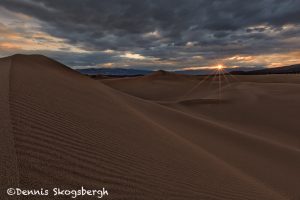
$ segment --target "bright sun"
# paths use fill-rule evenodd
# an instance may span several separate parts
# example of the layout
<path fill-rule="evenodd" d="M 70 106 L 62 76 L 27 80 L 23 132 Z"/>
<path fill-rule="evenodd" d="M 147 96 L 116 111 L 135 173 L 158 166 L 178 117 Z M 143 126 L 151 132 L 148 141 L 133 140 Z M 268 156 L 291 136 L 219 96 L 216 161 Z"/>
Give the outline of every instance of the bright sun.
<path fill-rule="evenodd" d="M 221 65 L 217 65 L 217 69 L 220 70 L 221 70 L 225 67 Z"/>

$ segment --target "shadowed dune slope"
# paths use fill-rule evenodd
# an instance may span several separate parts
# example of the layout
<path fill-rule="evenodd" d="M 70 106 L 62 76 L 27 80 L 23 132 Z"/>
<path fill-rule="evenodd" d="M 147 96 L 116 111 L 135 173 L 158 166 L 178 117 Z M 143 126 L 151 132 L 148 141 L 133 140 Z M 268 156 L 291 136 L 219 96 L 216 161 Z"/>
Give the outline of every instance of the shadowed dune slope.
<path fill-rule="evenodd" d="M 158 71 L 146 76 L 130 78 L 100 80 L 102 82 L 111 87 L 134 96 L 149 100 L 162 101 L 188 100 L 191 99 L 204 98 L 217 92 L 219 84 L 217 75 L 201 76 L 184 75 L 161 71 Z M 251 76 L 241 75 L 221 75 L 221 84 L 223 88 L 234 83 L 242 83 L 246 82 L 255 83 L 300 83 L 300 74 L 291 74 L 289 75 L 263 75 Z"/>
<path fill-rule="evenodd" d="M 193 142 L 246 173 L 271 186 L 276 191 L 280 191 L 293 199 L 297 199 L 300 194 L 296 192 L 299 185 L 300 175 L 298 171 L 300 164 L 299 156 L 300 142 L 300 129 L 298 125 L 300 108 L 299 104 L 300 98 L 300 75 L 268 75 L 264 76 L 221 76 L 221 99 L 219 100 L 219 87 L 218 77 L 202 77 L 195 81 L 196 77 L 189 80 L 180 79 L 175 80 L 163 79 L 163 87 L 153 86 L 154 78 L 150 81 L 141 78 L 112 80 L 103 81 L 108 85 L 125 93 L 149 100 L 155 99 L 154 103 L 158 103 L 181 115 L 169 114 L 164 115 L 163 109 L 159 108 L 160 112 L 154 111 L 152 107 L 142 113 L 151 112 L 147 116 L 154 114 L 152 118 L 174 132 L 181 133 L 183 137 L 187 137 Z M 155 88 L 151 94 L 143 95 L 142 83 Z M 210 128 L 204 129 L 209 124 L 222 129 L 218 130 Z M 166 99 L 167 91 L 174 93 Z M 183 113 L 187 117 L 179 118 Z M 242 142 L 240 137 L 245 137 Z M 161 76 L 157 79 L 162 80 Z M 288 158 L 291 154 L 295 155 Z M 135 102 L 136 106 L 140 104 Z"/>
<path fill-rule="evenodd" d="M 198 83 L 201 78 L 196 76 L 176 74 L 175 73 L 163 71 L 161 70 L 145 76 L 119 79 L 99 80 L 109 86 L 117 89 L 126 93 L 142 98 L 152 100 L 172 100 L 185 94 L 185 91 L 189 90 L 194 85 Z M 176 90 L 173 89 L 176 88 Z"/>
<path fill-rule="evenodd" d="M 6 187 L 34 188 L 51 188 L 56 187 L 77 189 L 81 186 L 92 189 L 105 187 L 109 192 L 107 199 L 228 199 L 296 199 L 300 197 L 298 189 L 299 183 L 300 154 L 298 148 L 283 142 L 246 131 L 237 127 L 231 127 L 219 120 L 213 120 L 214 116 L 205 116 L 195 110 L 196 114 L 192 112 L 188 106 L 177 107 L 180 103 L 172 103 L 172 106 L 165 106 L 122 93 L 99 82 L 81 75 L 54 61 L 42 56 L 34 56 L 15 55 L 0 60 L 0 84 L 1 97 L 0 101 L 1 161 L 0 175 L 1 181 L 1 197 L 9 199 L 5 194 Z M 40 197 L 33 197 L 30 199 L 41 199 Z M 49 196 L 43 199 L 54 199 Z M 71 197 L 63 197 L 60 199 L 68 199 Z"/>

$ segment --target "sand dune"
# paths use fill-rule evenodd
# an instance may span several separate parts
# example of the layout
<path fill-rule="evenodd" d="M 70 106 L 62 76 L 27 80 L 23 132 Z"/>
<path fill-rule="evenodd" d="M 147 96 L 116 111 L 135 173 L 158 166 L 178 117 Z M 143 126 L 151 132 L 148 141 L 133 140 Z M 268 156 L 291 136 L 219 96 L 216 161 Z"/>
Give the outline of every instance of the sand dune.
<path fill-rule="evenodd" d="M 297 75 L 269 76 L 265 79 L 257 76 L 232 78 L 222 89 L 222 101 L 216 102 L 218 95 L 218 84 L 214 78 L 196 77 L 167 74 L 161 72 L 143 77 L 97 81 L 81 75 L 54 61 L 42 56 L 34 56 L 15 55 L 0 60 L 0 96 L 1 163 L 0 167 L 1 191 L 3 199 L 11 199 L 4 193 L 7 187 L 36 188 L 76 188 L 83 186 L 93 189 L 105 187 L 109 192 L 107 199 L 251 199 L 299 199 L 300 172 L 299 129 L 297 125 L 299 109 L 300 87 Z M 50 196 L 42 199 L 54 199 Z M 30 199 L 41 199 L 41 197 L 34 197 Z"/>
<path fill-rule="evenodd" d="M 150 100 L 173 100 L 185 94 L 186 91 L 190 89 L 202 79 L 201 77 L 192 76 L 186 75 L 181 75 L 169 72 L 159 71 L 152 74 L 140 77 L 127 78 L 119 79 L 118 78 L 114 79 L 100 80 L 105 84 L 124 92 L 132 95 L 138 97 Z M 173 89 L 176 88 L 176 90 Z"/>

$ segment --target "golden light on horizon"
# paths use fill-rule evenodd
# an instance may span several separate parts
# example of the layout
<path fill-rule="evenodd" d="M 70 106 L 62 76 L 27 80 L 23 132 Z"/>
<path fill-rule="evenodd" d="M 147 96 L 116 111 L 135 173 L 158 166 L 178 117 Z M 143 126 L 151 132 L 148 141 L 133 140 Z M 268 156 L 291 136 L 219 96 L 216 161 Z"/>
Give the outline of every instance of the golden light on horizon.
<path fill-rule="evenodd" d="M 216 68 L 217 70 L 221 70 L 225 67 L 224 66 L 220 64 L 219 65 L 218 64 Z"/>

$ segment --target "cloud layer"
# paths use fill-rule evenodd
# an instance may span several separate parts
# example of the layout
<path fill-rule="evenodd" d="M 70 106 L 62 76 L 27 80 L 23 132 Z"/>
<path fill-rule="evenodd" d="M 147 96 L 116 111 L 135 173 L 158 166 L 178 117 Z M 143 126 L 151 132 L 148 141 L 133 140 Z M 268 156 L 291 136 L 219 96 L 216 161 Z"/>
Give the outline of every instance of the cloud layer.
<path fill-rule="evenodd" d="M 109 67 L 122 67 L 156 69 L 162 68 L 169 70 L 188 68 L 194 69 L 221 64 L 229 66 L 250 67 L 271 67 L 289 64 L 300 63 L 299 55 L 300 49 L 300 0 L 255 0 L 249 1 L 229 0 L 102 0 L 0 0 L 1 13 L 0 34 L 0 54 L 4 55 L 13 52 L 33 52 L 46 54 L 74 67 L 86 67 L 90 66 Z"/>

